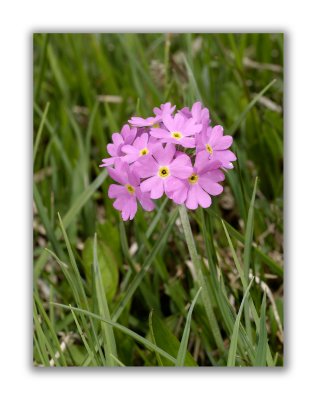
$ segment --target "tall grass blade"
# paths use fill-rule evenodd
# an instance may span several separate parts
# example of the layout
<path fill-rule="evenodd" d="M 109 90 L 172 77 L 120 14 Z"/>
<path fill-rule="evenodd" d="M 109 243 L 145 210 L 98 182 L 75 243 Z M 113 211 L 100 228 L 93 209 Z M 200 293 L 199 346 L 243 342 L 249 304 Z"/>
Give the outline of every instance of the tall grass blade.
<path fill-rule="evenodd" d="M 156 243 L 151 252 L 147 257 L 143 264 L 141 269 L 130 284 L 128 289 L 125 295 L 113 312 L 112 319 L 113 321 L 117 321 L 125 307 L 139 286 L 146 273 L 151 266 L 153 261 L 158 253 L 163 247 L 167 240 L 170 232 L 175 222 L 177 217 L 178 211 L 176 208 L 171 214 L 169 219 L 166 225 L 165 229 L 160 238 Z"/>
<path fill-rule="evenodd" d="M 182 338 L 177 356 L 176 365 L 177 366 L 184 366 L 184 363 L 186 355 L 190 330 L 190 326 L 192 314 L 194 307 L 202 289 L 202 287 L 200 287 L 191 305 L 188 313 L 184 330 Z"/>
<path fill-rule="evenodd" d="M 93 263 L 95 283 L 97 298 L 98 305 L 100 314 L 103 318 L 110 319 L 110 314 L 106 296 L 103 285 L 102 284 L 102 280 L 98 262 L 97 248 L 97 244 L 96 233 L 94 239 L 93 259 Z M 102 323 L 102 329 L 104 336 L 104 345 L 106 356 L 107 364 L 111 366 L 115 366 L 114 359 L 109 355 L 117 356 L 116 343 L 112 327 L 107 324 Z"/>
<path fill-rule="evenodd" d="M 149 349 L 155 352 L 155 351 L 175 364 L 176 363 L 176 359 L 160 348 L 138 334 L 120 324 L 117 323 L 112 320 L 109 320 L 91 312 L 75 307 L 65 305 L 53 302 L 55 303 L 52 303 L 56 306 L 75 311 L 86 315 L 96 319 L 102 322 L 105 322 L 110 325 L 124 333 L 137 341 L 142 344 Z"/>
<path fill-rule="evenodd" d="M 264 94 L 268 91 L 270 87 L 274 85 L 277 79 L 273 79 L 267 86 L 265 86 L 263 90 L 255 96 L 245 109 L 241 114 L 236 122 L 229 128 L 228 133 L 229 135 L 233 135 L 236 131 L 248 113 L 252 108 Z"/>
<path fill-rule="evenodd" d="M 223 352 L 225 350 L 223 342 L 216 319 L 213 309 L 210 296 L 208 294 L 208 287 L 204 278 L 202 270 L 202 267 L 197 251 L 188 216 L 187 211 L 184 205 L 181 205 L 179 208 L 180 217 L 184 231 L 186 241 L 190 256 L 194 266 L 199 285 L 202 287 L 202 298 L 206 314 L 210 325 L 211 331 L 213 335 L 217 345 L 218 349 Z"/>
<path fill-rule="evenodd" d="M 264 293 L 261 308 L 260 325 L 258 343 L 256 350 L 255 366 L 266 366 L 267 346 L 267 338 L 266 317 L 266 293 L 264 290 Z"/>
<path fill-rule="evenodd" d="M 250 281 L 250 282 L 244 294 L 239 310 L 234 326 L 233 333 L 231 337 L 231 341 L 230 344 L 228 357 L 227 364 L 228 367 L 234 367 L 235 365 L 236 360 L 237 346 L 239 331 L 240 322 L 243 309 L 244 309 L 244 303 L 249 293 L 249 291 L 253 282 L 254 278 Z"/>
<path fill-rule="evenodd" d="M 36 135 L 35 142 L 33 149 L 33 165 L 35 161 L 38 148 L 41 139 L 43 128 L 45 123 L 49 108 L 50 104 L 51 103 L 47 102 L 40 122 L 39 128 Z"/>

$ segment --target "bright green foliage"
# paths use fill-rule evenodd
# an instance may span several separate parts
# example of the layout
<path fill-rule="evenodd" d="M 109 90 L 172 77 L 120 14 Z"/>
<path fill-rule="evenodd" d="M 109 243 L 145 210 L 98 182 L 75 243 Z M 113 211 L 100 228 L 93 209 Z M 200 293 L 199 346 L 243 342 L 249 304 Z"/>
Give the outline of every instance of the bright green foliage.
<path fill-rule="evenodd" d="M 281 34 L 34 34 L 34 275 L 34 365 L 51 366 L 238 366 L 283 366 L 283 39 Z M 153 107 L 169 100 L 180 108 L 199 100 L 210 109 L 213 122 L 223 124 L 226 133 L 234 136 L 234 150 L 239 158 L 233 170 L 226 172 L 224 191 L 207 210 L 188 211 L 167 200 L 158 200 L 156 209 L 151 213 L 138 211 L 134 221 L 123 223 L 106 194 L 111 180 L 99 165 L 111 136 L 134 114 L 149 115 Z"/>

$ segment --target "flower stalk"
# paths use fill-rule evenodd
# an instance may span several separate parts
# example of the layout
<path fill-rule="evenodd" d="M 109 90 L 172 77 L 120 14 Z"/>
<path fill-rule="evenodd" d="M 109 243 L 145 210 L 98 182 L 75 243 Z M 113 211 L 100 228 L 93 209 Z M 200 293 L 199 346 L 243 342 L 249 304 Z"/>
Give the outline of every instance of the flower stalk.
<path fill-rule="evenodd" d="M 184 232 L 186 242 L 191 260 L 193 264 L 198 283 L 198 285 L 202 287 L 202 300 L 208 320 L 210 328 L 218 348 L 223 352 L 225 351 L 223 340 L 217 323 L 213 308 L 210 297 L 208 295 L 207 284 L 203 274 L 201 261 L 198 254 L 193 235 L 191 228 L 187 210 L 184 205 L 179 205 L 179 212 L 182 225 Z"/>

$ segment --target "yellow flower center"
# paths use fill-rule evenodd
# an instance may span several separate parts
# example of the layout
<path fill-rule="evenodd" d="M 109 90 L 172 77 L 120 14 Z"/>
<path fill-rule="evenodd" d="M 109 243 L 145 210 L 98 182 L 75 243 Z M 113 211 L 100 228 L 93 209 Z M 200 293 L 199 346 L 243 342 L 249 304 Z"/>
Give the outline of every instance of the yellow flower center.
<path fill-rule="evenodd" d="M 139 153 L 140 156 L 143 156 L 149 153 L 149 150 L 146 148 L 144 148 L 140 150 Z"/>
<path fill-rule="evenodd" d="M 192 174 L 188 179 L 189 183 L 192 184 L 196 184 L 198 180 L 198 175 L 196 174 Z"/>
<path fill-rule="evenodd" d="M 213 154 L 213 150 L 211 146 L 209 144 L 205 144 L 207 145 L 205 146 L 207 151 L 208 152 L 212 155 Z"/>
<path fill-rule="evenodd" d="M 129 184 L 126 184 L 125 186 L 127 190 L 131 195 L 135 193 L 135 188 Z"/>
<path fill-rule="evenodd" d="M 155 128 L 160 128 L 160 127 L 159 123 L 155 123 L 153 124 L 152 122 L 152 127 Z"/>
<path fill-rule="evenodd" d="M 174 131 L 176 132 L 171 132 L 171 137 L 172 137 L 177 140 L 179 140 L 184 136 L 180 133 L 182 132 Z"/>
<path fill-rule="evenodd" d="M 167 178 L 170 174 L 169 168 L 165 166 L 163 166 L 159 168 L 158 175 L 162 178 Z"/>

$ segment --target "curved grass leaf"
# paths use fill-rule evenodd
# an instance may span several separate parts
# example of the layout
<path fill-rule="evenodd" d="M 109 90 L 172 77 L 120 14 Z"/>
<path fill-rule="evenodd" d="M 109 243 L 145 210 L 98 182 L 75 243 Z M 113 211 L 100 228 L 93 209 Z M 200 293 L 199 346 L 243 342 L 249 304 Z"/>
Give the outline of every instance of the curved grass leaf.
<path fill-rule="evenodd" d="M 109 320 L 91 312 L 79 308 L 53 302 L 54 305 L 65 309 L 73 310 L 80 313 L 87 315 L 100 321 L 105 322 L 110 325 L 131 337 L 149 349 L 157 352 L 161 355 L 166 358 L 174 364 L 176 363 L 176 359 L 166 352 L 148 340 L 136 333 L 120 324 L 117 323 L 111 320 Z"/>
<path fill-rule="evenodd" d="M 37 152 L 37 151 L 40 141 L 43 129 L 46 119 L 50 104 L 51 103 L 47 102 L 43 113 L 41 119 L 38 131 L 36 135 L 35 142 L 33 150 L 33 164 L 34 164 Z"/>
<path fill-rule="evenodd" d="M 152 322 L 152 326 L 153 334 L 155 338 L 155 344 L 167 352 L 172 356 L 176 358 L 178 354 L 180 346 L 180 342 L 167 325 L 166 321 L 160 318 L 157 312 L 151 312 Z M 187 350 L 186 352 L 184 364 L 186 366 L 197 366 L 196 362 L 190 353 Z M 165 359 L 161 359 L 163 366 L 174 366 L 175 364 L 170 361 Z"/>
<path fill-rule="evenodd" d="M 163 247 L 167 240 L 170 232 L 176 220 L 178 212 L 177 208 L 173 210 L 167 223 L 165 229 L 160 238 L 156 243 L 151 252 L 146 259 L 143 264 L 141 269 L 130 284 L 128 289 L 125 295 L 115 309 L 112 316 L 113 321 L 117 321 L 125 307 L 139 286 L 146 273 L 152 264 L 153 261 L 158 253 Z"/>
<path fill-rule="evenodd" d="M 236 131 L 238 128 L 240 124 L 244 119 L 248 113 L 257 102 L 268 90 L 271 86 L 275 84 L 276 80 L 277 79 L 273 79 L 262 91 L 255 96 L 245 109 L 241 114 L 237 121 L 229 128 L 228 133 L 229 135 L 233 135 Z"/>
<path fill-rule="evenodd" d="M 190 330 L 190 326 L 192 314 L 194 307 L 202 289 L 202 287 L 200 287 L 191 305 L 188 313 L 184 330 L 182 338 L 177 356 L 176 366 L 184 366 L 184 363 L 187 351 L 188 342 Z"/>
<path fill-rule="evenodd" d="M 224 352 L 225 350 L 222 337 L 216 320 L 211 301 L 211 297 L 208 293 L 208 286 L 203 275 L 202 267 L 197 251 L 187 212 L 187 210 L 183 204 L 179 208 L 180 217 L 184 231 L 186 241 L 190 256 L 194 266 L 196 275 L 200 286 L 202 286 L 202 299 L 207 317 L 210 325 L 211 331 L 213 335 L 216 342 L 217 346 L 220 351 Z"/>
<path fill-rule="evenodd" d="M 261 308 L 260 324 L 259 335 L 258 344 L 256 349 L 255 366 L 266 366 L 266 362 L 267 350 L 266 352 L 267 344 L 267 339 L 266 318 L 266 293 L 264 290 L 264 293 Z"/>
<path fill-rule="evenodd" d="M 233 333 L 231 337 L 231 341 L 230 344 L 228 357 L 227 364 L 228 367 L 234 367 L 235 365 L 236 356 L 238 339 L 240 323 L 242 312 L 244 308 L 244 303 L 249 293 L 251 286 L 253 282 L 254 278 L 252 278 L 244 294 L 239 310 L 234 326 Z"/>
<path fill-rule="evenodd" d="M 110 314 L 106 295 L 102 281 L 101 271 L 99 267 L 97 251 L 97 238 L 95 233 L 93 249 L 93 264 L 96 293 L 97 295 L 97 301 L 100 315 L 104 318 L 110 320 Z M 112 327 L 107 324 L 102 323 L 102 329 L 104 336 L 104 346 L 106 355 L 107 365 L 114 366 L 114 361 L 110 354 L 116 357 L 117 356 L 116 343 Z"/>

